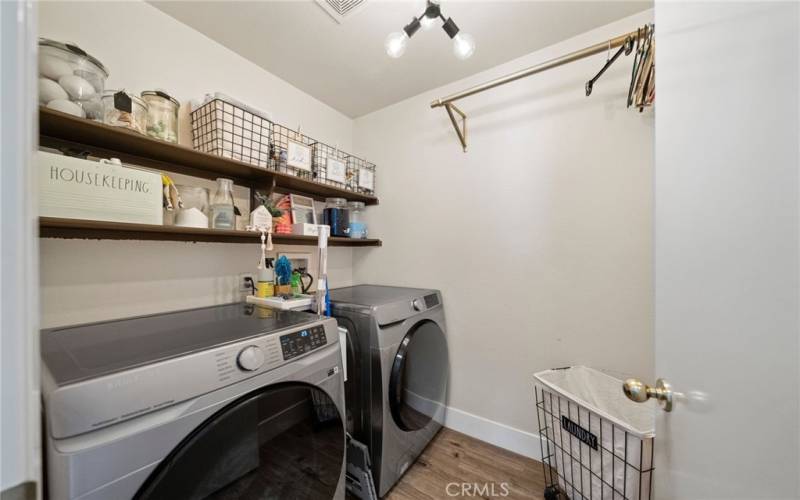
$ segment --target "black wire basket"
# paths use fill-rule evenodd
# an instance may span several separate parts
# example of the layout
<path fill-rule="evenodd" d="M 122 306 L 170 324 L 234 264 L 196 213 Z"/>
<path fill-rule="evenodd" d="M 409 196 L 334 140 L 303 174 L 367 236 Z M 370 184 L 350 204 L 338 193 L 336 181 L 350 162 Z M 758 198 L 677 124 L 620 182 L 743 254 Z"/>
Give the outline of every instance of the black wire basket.
<path fill-rule="evenodd" d="M 194 149 L 204 152 L 248 163 L 260 167 L 284 173 L 308 180 L 367 195 L 375 195 L 375 164 L 344 152 L 261 116 L 250 109 L 231 100 L 215 97 L 190 112 Z"/>
<path fill-rule="evenodd" d="M 338 149 L 321 142 L 315 142 L 313 148 L 313 172 L 314 180 L 320 183 L 343 189 L 347 188 L 347 161 L 348 155 Z"/>
<path fill-rule="evenodd" d="M 347 159 L 347 178 L 346 189 L 355 192 L 370 195 L 375 195 L 375 181 L 376 165 L 358 157 L 350 155 Z"/>
<path fill-rule="evenodd" d="M 535 390 L 541 449 L 546 488 L 544 494 L 545 500 L 648 500 L 652 498 L 654 438 L 651 433 L 641 433 L 593 410 L 572 395 L 560 389 L 542 384 L 535 386 Z M 579 369 L 591 370 L 583 367 L 571 367 L 562 370 Z M 598 391 L 604 396 L 608 396 L 608 391 Z M 620 382 L 617 392 L 622 393 Z"/>
<path fill-rule="evenodd" d="M 309 180 L 316 180 L 313 166 L 313 151 L 316 141 L 310 137 L 304 135 L 297 131 L 274 122 L 272 136 L 272 168 L 277 171 L 285 173 Z"/>
<path fill-rule="evenodd" d="M 269 168 L 271 157 L 271 142 L 273 122 L 235 103 L 219 98 L 214 98 L 200 106 L 191 112 L 191 120 L 194 149 L 204 152 L 241 161 L 264 168 Z"/>

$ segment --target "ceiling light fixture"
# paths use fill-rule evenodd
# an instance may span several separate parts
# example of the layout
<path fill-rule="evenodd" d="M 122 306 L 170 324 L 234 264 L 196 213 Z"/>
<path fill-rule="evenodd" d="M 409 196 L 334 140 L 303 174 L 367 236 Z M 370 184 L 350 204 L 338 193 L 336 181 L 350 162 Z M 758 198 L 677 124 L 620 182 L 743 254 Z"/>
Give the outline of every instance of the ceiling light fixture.
<path fill-rule="evenodd" d="M 426 30 L 433 26 L 439 18 L 443 23 L 442 28 L 453 41 L 453 47 L 454 55 L 462 61 L 472 56 L 475 50 L 475 40 L 471 35 L 462 32 L 451 18 L 446 18 L 442 15 L 439 3 L 433 0 L 428 0 L 424 13 L 418 17 L 414 17 L 410 23 L 404 27 L 403 31 L 391 33 L 386 39 L 385 48 L 388 55 L 393 58 L 399 58 L 404 54 L 409 40 L 421 27 Z"/>

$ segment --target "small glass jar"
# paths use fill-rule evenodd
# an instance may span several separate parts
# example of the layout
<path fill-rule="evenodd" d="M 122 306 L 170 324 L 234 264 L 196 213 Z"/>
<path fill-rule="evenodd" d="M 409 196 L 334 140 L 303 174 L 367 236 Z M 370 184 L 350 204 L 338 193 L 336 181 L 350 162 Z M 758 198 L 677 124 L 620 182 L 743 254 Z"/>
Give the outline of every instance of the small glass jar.
<path fill-rule="evenodd" d="M 363 202 L 354 201 L 348 203 L 349 220 L 348 229 L 348 237 L 355 239 L 366 239 L 368 234 L 366 221 L 364 219 L 364 213 L 365 203 Z"/>
<path fill-rule="evenodd" d="M 160 90 L 154 90 L 141 92 L 141 98 L 147 103 L 148 107 L 146 129 L 147 134 L 152 137 L 169 142 L 178 143 L 178 112 L 180 105 L 179 101 Z"/>
<path fill-rule="evenodd" d="M 224 178 L 217 178 L 217 189 L 212 201 L 211 208 L 211 228 L 216 229 L 235 229 L 235 218 L 233 194 L 233 180 Z"/>
<path fill-rule="evenodd" d="M 348 225 L 347 200 L 343 198 L 326 198 L 326 205 L 323 214 L 324 225 L 325 224 L 330 226 L 330 236 L 348 237 Z"/>
<path fill-rule="evenodd" d="M 175 185 L 183 203 L 183 208 L 178 209 L 175 218 L 175 225 L 185 227 L 209 228 L 209 223 L 208 219 L 209 211 L 209 190 L 201 187 L 180 185 Z"/>
<path fill-rule="evenodd" d="M 106 90 L 103 94 L 102 102 L 103 104 L 103 122 L 108 125 L 124 127 L 138 132 L 142 134 L 146 134 L 146 128 L 148 108 L 147 103 L 140 98 L 124 91 L 114 90 Z M 116 97 L 117 93 L 126 95 L 130 100 L 130 110 L 122 108 L 121 110 Z"/>

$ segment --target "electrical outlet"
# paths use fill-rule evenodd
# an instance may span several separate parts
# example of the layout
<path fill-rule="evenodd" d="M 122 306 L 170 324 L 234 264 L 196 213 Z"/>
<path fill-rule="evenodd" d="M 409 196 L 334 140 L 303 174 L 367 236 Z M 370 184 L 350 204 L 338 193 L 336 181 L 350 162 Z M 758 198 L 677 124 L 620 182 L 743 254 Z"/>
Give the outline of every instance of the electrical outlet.
<path fill-rule="evenodd" d="M 255 284 L 255 278 L 253 274 L 249 273 L 243 273 L 238 276 L 239 288 L 239 292 L 252 292 L 252 288 Z"/>

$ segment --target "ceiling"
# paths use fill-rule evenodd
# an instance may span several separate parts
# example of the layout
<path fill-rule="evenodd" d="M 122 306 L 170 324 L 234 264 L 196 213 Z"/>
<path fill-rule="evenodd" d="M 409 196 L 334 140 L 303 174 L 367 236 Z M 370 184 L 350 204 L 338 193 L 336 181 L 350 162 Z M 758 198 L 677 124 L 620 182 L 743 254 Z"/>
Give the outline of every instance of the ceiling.
<path fill-rule="evenodd" d="M 313 0 L 289 1 L 150 1 L 152 5 L 350 117 L 357 117 L 428 90 L 484 70 L 602 25 L 652 7 L 652 1 L 442 1 L 442 13 L 453 19 L 463 31 L 476 37 L 477 49 L 472 58 L 464 62 L 454 57 L 450 40 L 438 24 L 429 31 L 420 30 L 411 40 L 404 56 L 398 59 L 389 59 L 384 50 L 384 39 L 388 33 L 398 31 L 424 9 L 424 0 L 394 1 L 369 0 L 366 5 L 339 25 Z"/>

